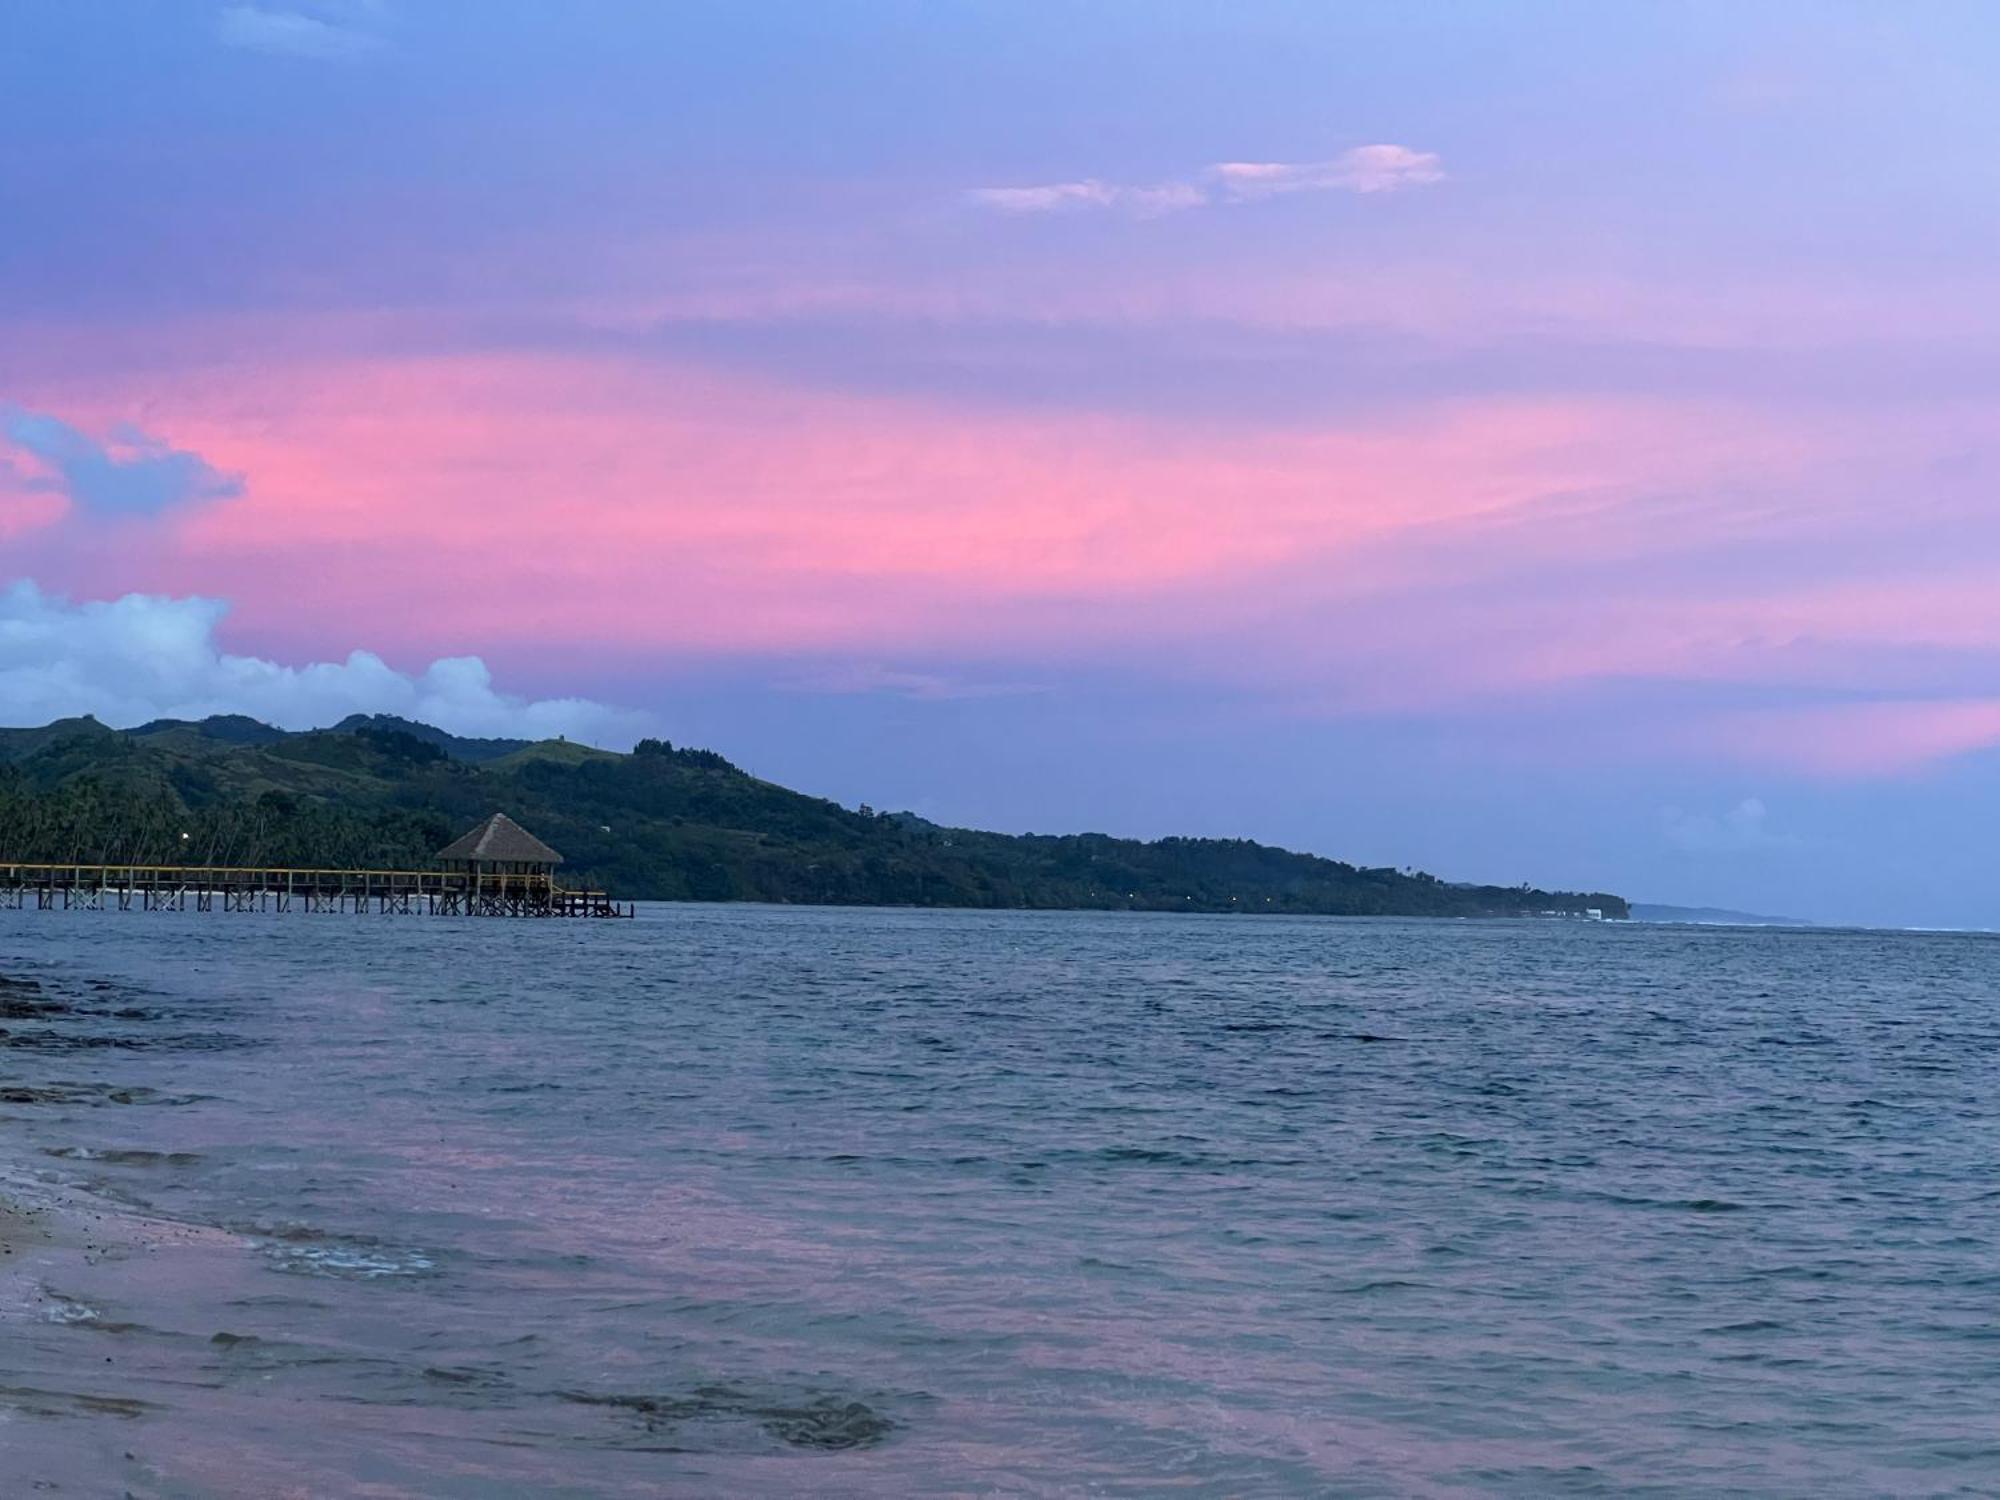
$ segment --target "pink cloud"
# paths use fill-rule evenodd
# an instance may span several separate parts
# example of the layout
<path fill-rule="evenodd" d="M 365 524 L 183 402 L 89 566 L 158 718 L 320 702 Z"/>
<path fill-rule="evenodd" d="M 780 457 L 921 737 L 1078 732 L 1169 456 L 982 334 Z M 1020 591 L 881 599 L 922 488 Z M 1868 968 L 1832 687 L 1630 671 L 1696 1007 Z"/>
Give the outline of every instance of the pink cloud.
<path fill-rule="evenodd" d="M 1006 663 L 1093 659 L 1241 685 L 1308 712 L 1344 715 L 1462 711 L 1609 680 L 1809 684 L 1851 698 L 1909 696 L 1906 685 L 1856 668 L 1866 651 L 1898 645 L 2000 650 L 1982 568 L 1867 571 L 1869 549 L 1924 517 L 1969 542 L 1985 534 L 1973 493 L 1914 488 L 1909 477 L 1981 426 L 1983 411 L 1933 402 L 1915 414 L 1753 409 L 1720 400 L 1491 398 L 1376 405 L 1349 425 L 1160 419 L 806 389 L 759 377 L 619 354 L 368 355 L 297 324 L 255 370 L 225 357 L 236 336 L 178 367 L 50 376 L 20 396 L 94 432 L 132 421 L 246 481 L 245 494 L 70 550 L 43 581 L 85 596 L 142 588 L 231 598 L 231 641 L 264 653 L 343 653 L 359 643 L 414 661 L 472 651 L 557 660 L 780 653 L 890 660 L 916 652 Z M 1779 755 L 1789 720 L 1756 731 L 1706 718 L 1674 742 L 1699 753 Z M 1889 750 L 1845 761 L 1859 769 L 1951 752 L 1972 720 L 1955 708 Z M 1782 555 L 1804 542 L 1846 558 L 1844 578 L 1809 565 L 1785 583 L 1758 566 L 1709 577 L 1713 557 Z M 1832 765 L 1806 727 L 1800 761 Z M 1012 664 L 994 680 L 1032 679 Z"/>
<path fill-rule="evenodd" d="M 1344 553 L 1382 537 L 1459 524 L 1618 478 L 1617 449 L 1660 423 L 1660 414 L 1605 404 L 1510 402 L 1402 414 L 1350 432 L 1191 427 L 1090 416 L 958 411 L 914 400 L 819 394 L 653 362 L 541 357 L 312 361 L 174 380 L 144 401 L 147 421 L 212 462 L 249 476 L 246 496 L 182 520 L 155 586 L 228 594 L 251 626 L 278 618 L 349 631 L 357 611 L 431 650 L 455 642 L 558 638 L 662 649 L 745 650 L 1038 638 L 1036 610 L 1057 605 L 1114 610 L 1193 589 L 1233 588 L 1306 558 L 1337 574 Z"/>
<path fill-rule="evenodd" d="M 51 527 L 63 518 L 69 509 L 68 502 L 62 495 L 33 482 L 31 477 L 0 456 L 0 543 Z"/>

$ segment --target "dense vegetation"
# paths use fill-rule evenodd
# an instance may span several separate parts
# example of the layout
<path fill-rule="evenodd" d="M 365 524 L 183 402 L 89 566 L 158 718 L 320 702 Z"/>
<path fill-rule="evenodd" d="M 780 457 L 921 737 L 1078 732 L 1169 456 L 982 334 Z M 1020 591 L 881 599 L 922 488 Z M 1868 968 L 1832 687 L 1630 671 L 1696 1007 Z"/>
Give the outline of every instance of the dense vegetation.
<path fill-rule="evenodd" d="M 1486 916 L 1593 908 L 1624 917 L 1627 904 L 1617 896 L 1450 884 L 1423 874 L 1363 868 L 1244 841 L 1172 838 L 1147 843 L 1099 835 L 1013 836 L 942 827 L 912 816 L 854 811 L 750 777 L 718 754 L 647 740 L 625 756 L 567 743 L 458 739 L 426 725 L 357 716 L 330 730 L 290 734 L 241 718 L 156 722 L 122 732 L 85 718 L 0 733 L 0 860 L 425 868 L 436 850 L 493 810 L 505 811 L 565 854 L 564 879 L 602 885 L 621 898 L 1016 907 Z"/>

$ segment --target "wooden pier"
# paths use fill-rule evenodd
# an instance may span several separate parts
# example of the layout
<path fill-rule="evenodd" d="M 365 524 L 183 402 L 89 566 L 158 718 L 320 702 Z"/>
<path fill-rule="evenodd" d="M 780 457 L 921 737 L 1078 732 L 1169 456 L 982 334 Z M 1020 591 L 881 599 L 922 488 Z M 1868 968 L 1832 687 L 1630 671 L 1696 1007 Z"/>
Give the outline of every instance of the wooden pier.
<path fill-rule="evenodd" d="M 626 918 L 637 915 L 634 906 L 615 903 L 605 891 L 561 886 L 553 874 L 563 857 L 503 814 L 496 813 L 437 854 L 437 870 L 401 870 L 94 863 L 0 863 L 0 910 L 298 912 L 320 914 L 434 915 L 451 917 Z"/>
<path fill-rule="evenodd" d="M 287 912 L 482 917 L 630 917 L 635 908 L 612 901 L 604 891 L 563 887 L 547 876 L 464 872 L 91 864 L 0 863 L 0 910 Z"/>

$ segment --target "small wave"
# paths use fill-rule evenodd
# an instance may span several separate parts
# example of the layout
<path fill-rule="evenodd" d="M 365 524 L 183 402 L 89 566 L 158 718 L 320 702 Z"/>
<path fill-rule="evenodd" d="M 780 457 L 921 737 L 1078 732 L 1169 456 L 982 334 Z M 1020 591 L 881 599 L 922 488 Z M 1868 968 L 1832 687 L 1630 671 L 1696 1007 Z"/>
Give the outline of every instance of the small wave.
<path fill-rule="evenodd" d="M 81 1300 L 50 1292 L 41 1315 L 46 1323 L 61 1325 L 71 1325 L 97 1322 L 101 1317 L 100 1310 Z"/>
<path fill-rule="evenodd" d="M 277 1271 L 293 1274 L 360 1280 L 427 1276 L 436 1269 L 436 1261 L 427 1253 L 417 1250 L 334 1242 L 265 1241 L 256 1244 Z"/>
<path fill-rule="evenodd" d="M 1397 1291 L 1421 1289 L 1424 1284 L 1416 1281 L 1396 1278 L 1385 1278 L 1330 1288 L 1334 1295 L 1371 1295 Z"/>
<path fill-rule="evenodd" d="M 1702 1330 L 1705 1334 L 1720 1335 L 1735 1335 L 1785 1331 L 1787 1325 L 1779 1321 L 1767 1319 L 1752 1319 L 1743 1321 L 1715 1326 Z"/>

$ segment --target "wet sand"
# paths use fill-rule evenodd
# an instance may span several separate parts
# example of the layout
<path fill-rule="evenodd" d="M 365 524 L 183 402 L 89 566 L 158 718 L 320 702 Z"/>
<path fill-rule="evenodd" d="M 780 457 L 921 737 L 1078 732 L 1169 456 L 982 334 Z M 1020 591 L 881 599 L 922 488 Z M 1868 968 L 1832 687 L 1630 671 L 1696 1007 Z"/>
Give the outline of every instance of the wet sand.
<path fill-rule="evenodd" d="M 210 1256 L 242 1254 L 239 1239 L 223 1232 L 146 1217 L 75 1191 L 13 1176 L 0 1162 L 0 1453 L 8 1494 L 119 1495 L 159 1500 L 190 1494 L 147 1460 L 136 1427 L 156 1404 L 138 1391 L 158 1372 L 132 1366 L 115 1309 L 139 1285 L 163 1289 L 187 1277 L 203 1275 Z M 58 1348 L 86 1331 L 104 1334 L 103 1351 L 87 1366 Z"/>
<path fill-rule="evenodd" d="M 119 1311 L 135 1301 L 171 1307 L 174 1288 L 214 1274 L 215 1259 L 242 1257 L 242 1240 L 233 1234 L 159 1219 L 51 1182 L 0 1156 L 0 1470 L 7 1495 L 130 1496 L 136 1500 L 175 1500 L 196 1494 L 148 1459 L 141 1420 L 156 1410 L 156 1400 L 143 1393 L 161 1374 L 125 1335 L 137 1329 Z M 78 1359 L 78 1338 L 100 1338 L 100 1351 Z"/>
<path fill-rule="evenodd" d="M 86 1388 L 78 1381 L 51 1381 L 38 1376 L 39 1349 L 88 1308 L 70 1293 L 104 1258 L 108 1246 L 134 1251 L 142 1241 L 101 1211 L 42 1189 L 0 1183 L 0 1351 L 0 1446 L 9 1480 L 21 1493 L 82 1494 L 158 1494 L 136 1460 L 95 1440 L 81 1419 L 139 1410 L 120 1397 L 116 1376 Z"/>
<path fill-rule="evenodd" d="M 45 1243 L 50 1233 L 46 1210 L 37 1210 L 0 1199 L 0 1256 L 10 1257 L 27 1248 Z"/>

